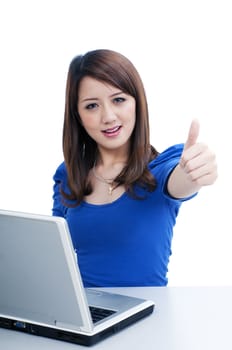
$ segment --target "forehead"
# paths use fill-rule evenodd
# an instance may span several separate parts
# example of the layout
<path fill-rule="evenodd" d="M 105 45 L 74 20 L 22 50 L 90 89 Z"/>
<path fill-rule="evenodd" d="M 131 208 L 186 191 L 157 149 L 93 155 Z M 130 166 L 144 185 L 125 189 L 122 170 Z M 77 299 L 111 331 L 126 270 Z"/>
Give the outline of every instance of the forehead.
<path fill-rule="evenodd" d="M 90 96 L 88 97 L 94 96 L 96 97 L 97 95 L 102 94 L 112 94 L 116 92 L 121 92 L 119 91 L 121 90 L 114 86 L 103 81 L 98 80 L 88 76 L 85 76 L 81 81 L 79 85 L 79 98 L 83 97 Z"/>

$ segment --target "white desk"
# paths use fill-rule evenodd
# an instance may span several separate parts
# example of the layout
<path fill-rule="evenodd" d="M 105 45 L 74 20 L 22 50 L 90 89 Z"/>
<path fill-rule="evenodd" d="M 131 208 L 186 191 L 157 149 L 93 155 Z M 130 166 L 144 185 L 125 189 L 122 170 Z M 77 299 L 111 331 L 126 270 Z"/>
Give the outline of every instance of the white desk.
<path fill-rule="evenodd" d="M 156 307 L 153 314 L 90 348 L 95 350 L 99 349 L 104 350 L 168 350 L 232 350 L 232 286 L 230 287 L 187 287 L 121 288 L 108 289 L 108 290 L 121 293 L 151 299 L 155 301 Z M 26 334 L 15 331 L 0 329 L 0 350 L 68 350 L 87 349 L 87 347 Z"/>

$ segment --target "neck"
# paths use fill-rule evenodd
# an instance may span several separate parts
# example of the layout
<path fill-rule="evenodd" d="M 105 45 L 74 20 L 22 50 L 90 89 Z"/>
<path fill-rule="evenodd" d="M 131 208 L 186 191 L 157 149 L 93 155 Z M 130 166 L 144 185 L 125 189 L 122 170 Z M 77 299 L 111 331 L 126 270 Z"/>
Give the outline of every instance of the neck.
<path fill-rule="evenodd" d="M 96 169 L 96 165 L 95 163 L 92 169 L 93 174 L 95 178 L 99 180 L 108 184 L 112 185 L 114 181 L 114 178 L 106 178 L 103 176 L 97 173 Z"/>
<path fill-rule="evenodd" d="M 114 179 L 107 179 L 102 176 L 98 174 L 97 173 L 95 168 L 95 164 L 94 167 L 92 169 L 93 176 L 99 181 L 106 184 L 108 187 L 108 194 L 111 195 L 113 191 L 116 187 L 114 183 Z"/>
<path fill-rule="evenodd" d="M 99 146 L 97 154 L 96 165 L 101 165 L 105 169 L 111 168 L 112 167 L 118 164 L 123 164 L 124 167 L 126 163 L 127 163 L 129 151 L 128 149 L 128 145 L 124 145 L 118 149 L 112 150 L 107 150 Z"/>

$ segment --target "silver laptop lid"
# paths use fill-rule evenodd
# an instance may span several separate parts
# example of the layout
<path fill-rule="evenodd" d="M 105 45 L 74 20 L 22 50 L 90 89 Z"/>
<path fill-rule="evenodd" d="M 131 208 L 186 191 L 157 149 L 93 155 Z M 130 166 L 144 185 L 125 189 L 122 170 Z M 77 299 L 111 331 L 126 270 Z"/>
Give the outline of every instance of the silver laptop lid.
<path fill-rule="evenodd" d="M 9 317 L 28 320 L 34 322 L 68 329 L 90 331 L 93 327 L 89 311 L 86 297 L 77 265 L 76 258 L 68 228 L 66 222 L 63 218 L 41 215 L 0 210 L 0 314 Z"/>

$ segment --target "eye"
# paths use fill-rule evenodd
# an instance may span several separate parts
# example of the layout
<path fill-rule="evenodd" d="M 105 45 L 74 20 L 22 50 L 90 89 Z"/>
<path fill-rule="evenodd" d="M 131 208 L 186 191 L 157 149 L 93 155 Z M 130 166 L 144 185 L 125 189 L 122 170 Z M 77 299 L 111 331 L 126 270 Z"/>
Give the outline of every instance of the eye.
<path fill-rule="evenodd" d="M 87 105 L 86 106 L 85 108 L 89 110 L 93 109 L 97 107 L 97 104 L 95 103 L 91 103 Z"/>
<path fill-rule="evenodd" d="M 116 97 L 115 99 L 114 97 L 114 102 L 117 103 L 121 103 L 125 101 L 126 99 L 122 97 Z"/>

